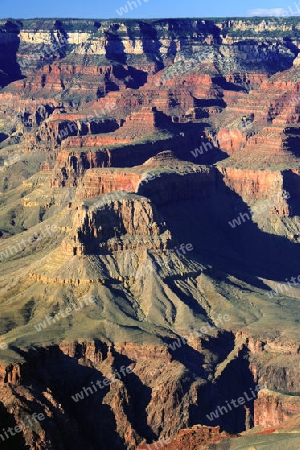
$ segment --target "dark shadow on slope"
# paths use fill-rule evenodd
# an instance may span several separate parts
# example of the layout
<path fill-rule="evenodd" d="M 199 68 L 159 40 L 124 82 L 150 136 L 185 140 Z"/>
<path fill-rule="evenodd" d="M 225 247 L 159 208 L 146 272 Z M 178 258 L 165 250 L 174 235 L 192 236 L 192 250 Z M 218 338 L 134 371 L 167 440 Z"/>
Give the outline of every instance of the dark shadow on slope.
<path fill-rule="evenodd" d="M 0 402 L 0 421 L 1 425 L 0 438 L 0 450 L 29 450 L 30 446 L 26 444 L 25 440 L 22 433 L 15 433 L 14 428 L 19 424 L 15 420 L 13 414 L 9 414 L 4 406 L 2 402 Z M 14 436 L 9 433 L 8 428 L 12 429 L 12 433 Z"/>
<path fill-rule="evenodd" d="M 294 53 L 297 57 L 300 52 L 299 48 L 294 44 L 291 37 L 287 36 L 288 37 L 283 37 L 283 40 L 285 47 L 289 48 L 292 52 L 293 53 Z"/>
<path fill-rule="evenodd" d="M 157 65 L 157 70 L 161 70 L 164 66 L 160 52 L 161 44 L 158 36 L 156 28 L 151 24 L 147 22 L 139 22 L 139 25 L 141 33 L 141 37 L 143 45 L 143 49 L 144 53 L 147 57 L 147 59 L 151 61 L 155 61 Z"/>
<path fill-rule="evenodd" d="M 215 98 L 216 99 L 196 99 L 195 97 L 195 107 L 219 107 L 224 108 L 227 106 L 223 99 L 219 99 Z"/>
<path fill-rule="evenodd" d="M 182 364 L 195 375 L 203 379 L 207 379 L 207 372 L 204 370 L 203 365 L 205 362 L 204 356 L 189 345 L 186 342 L 182 336 L 176 340 L 166 339 L 165 340 L 169 347 L 169 351 L 173 359 L 181 363 Z"/>
<path fill-rule="evenodd" d="M 173 40 L 172 40 L 168 48 L 168 52 L 167 53 L 168 57 L 171 57 L 173 61 L 175 59 L 177 52 L 177 45 L 175 41 Z"/>
<path fill-rule="evenodd" d="M 24 374 L 23 385 L 31 390 L 33 385 L 36 390 L 35 397 L 41 394 L 43 403 L 44 399 L 43 393 L 50 389 L 56 402 L 61 404 L 71 419 L 78 433 L 70 433 L 70 429 L 63 426 L 65 420 L 63 416 L 54 416 L 52 419 L 59 430 L 60 445 L 64 444 L 64 449 L 71 448 L 78 450 L 82 450 L 83 446 L 89 450 L 120 450 L 125 450 L 126 446 L 117 431 L 115 416 L 109 405 L 103 403 L 103 399 L 109 392 L 109 386 L 102 385 L 102 389 L 96 386 L 97 381 L 103 382 L 104 376 L 94 368 L 82 365 L 79 361 L 85 353 L 85 348 L 81 344 L 77 344 L 74 358 L 67 356 L 56 346 L 32 349 L 27 353 L 17 348 L 13 349 L 26 360 L 28 368 Z M 107 346 L 105 342 L 95 341 L 95 350 L 101 350 L 104 359 L 107 355 Z M 71 398 L 78 393 L 82 393 L 85 386 L 87 394 L 76 402 Z M 51 439 L 56 439 L 50 428 Z M 93 381 L 97 391 L 93 386 Z"/>
<path fill-rule="evenodd" d="M 251 218 L 248 207 L 243 201 L 240 196 L 236 194 L 224 184 L 221 174 L 217 171 L 214 189 L 207 193 L 206 198 L 192 201 L 171 202 L 158 208 L 165 218 L 168 226 L 176 238 L 181 242 L 189 242 L 193 244 L 195 252 L 193 258 L 204 264 L 210 265 L 226 273 L 237 274 L 240 279 L 242 273 L 247 273 L 247 282 L 250 277 L 261 277 L 281 281 L 298 274 L 296 270 L 300 257 L 300 245 L 291 242 L 284 237 L 269 234 L 261 231 Z M 242 224 L 233 227 L 228 223 L 239 216 Z"/>
<path fill-rule="evenodd" d="M 197 405 L 191 405 L 190 410 L 191 426 L 200 423 L 209 426 L 219 426 L 224 430 L 230 433 L 238 433 L 254 426 L 254 399 L 258 398 L 255 390 L 256 384 L 254 381 L 253 375 L 249 367 L 249 363 L 246 350 L 242 350 L 237 358 L 231 361 L 218 379 L 208 385 L 201 386 L 198 391 L 198 398 Z M 236 400 L 244 398 L 244 403 L 240 405 Z M 218 416 L 211 416 L 211 412 L 215 412 Z"/>
<path fill-rule="evenodd" d="M 224 330 L 220 330 L 216 337 L 210 336 L 209 339 L 202 340 L 201 346 L 203 352 L 209 352 L 210 356 L 212 354 L 210 364 L 215 366 L 223 362 L 234 348 L 235 344 L 235 337 L 234 333 Z"/>
<path fill-rule="evenodd" d="M 300 210 L 299 193 L 300 195 L 299 186 L 299 174 L 295 172 L 294 174 L 292 170 L 288 170 L 284 172 L 283 181 L 283 189 L 284 189 L 289 193 L 290 197 L 288 201 L 291 216 L 299 216 L 300 214 Z M 297 146 L 299 145 L 298 143 Z"/>
<path fill-rule="evenodd" d="M 186 123 L 173 124 L 173 130 L 184 136 L 184 141 L 181 146 L 179 151 L 177 153 L 177 157 L 183 160 L 192 162 L 199 165 L 206 164 L 210 165 L 228 158 L 228 154 L 216 146 L 212 139 L 207 138 L 205 130 L 209 130 L 210 126 L 207 122 L 195 123 L 190 122 Z"/>
<path fill-rule="evenodd" d="M 145 71 L 137 69 L 131 66 L 127 67 L 125 67 L 120 65 L 117 65 L 113 66 L 113 75 L 117 78 L 124 81 L 125 84 L 127 88 L 138 89 L 146 83 L 148 75 Z"/>
<path fill-rule="evenodd" d="M 224 160 L 228 158 L 229 156 L 227 153 L 217 147 L 214 146 L 213 141 L 210 140 L 206 142 L 206 146 L 200 143 L 198 146 L 193 149 L 193 154 L 191 153 L 192 156 L 191 161 L 196 164 L 203 165 L 212 165 Z M 211 148 L 209 145 L 210 142 Z M 195 157 L 195 153 L 197 156 Z M 196 150 L 199 149 L 199 151 Z"/>
<path fill-rule="evenodd" d="M 7 33 L 7 40 L 1 43 L 0 52 L 0 88 L 5 86 L 14 81 L 24 78 L 21 72 L 20 67 L 17 61 L 17 53 L 19 49 L 20 41 L 19 34 L 20 28 L 17 24 L 10 21 L 7 21 L 4 26 L 0 26 L 0 32 Z"/>
<path fill-rule="evenodd" d="M 34 413 L 39 414 L 43 414 L 45 418 L 40 423 L 42 429 L 45 434 L 45 440 L 50 441 L 54 449 L 59 448 L 63 450 L 67 450 L 70 443 L 76 440 L 77 446 L 74 446 L 75 449 L 84 448 L 88 450 L 94 450 L 84 439 L 79 436 L 76 429 L 74 429 L 74 418 L 70 419 L 70 417 L 66 411 L 63 412 L 56 407 L 48 398 L 44 396 L 45 389 L 45 385 L 34 381 L 34 385 L 27 386 L 23 387 L 22 391 L 18 391 L 14 390 L 13 394 L 14 396 L 28 413 L 29 418 Z M 34 396 L 34 402 L 28 399 L 27 391 Z M 46 408 L 50 413 L 50 415 L 44 413 Z M 25 393 L 22 396 L 21 392 Z"/>
<path fill-rule="evenodd" d="M 147 409 L 152 397 L 152 389 L 144 385 L 139 378 L 139 377 L 132 372 L 122 379 L 126 387 L 131 400 L 131 404 L 125 407 L 125 414 L 135 430 L 149 442 L 155 441 L 158 437 L 147 423 Z M 116 358 L 113 366 L 119 373 L 122 366 L 128 367 L 135 362 L 127 357 L 128 356 L 116 354 Z"/>
<path fill-rule="evenodd" d="M 173 359 L 181 363 L 195 375 L 203 379 L 207 379 L 209 374 L 211 374 L 215 369 L 216 365 L 221 363 L 226 359 L 228 355 L 234 348 L 235 340 L 234 334 L 220 329 L 216 337 L 210 336 L 208 340 L 206 335 L 202 334 L 200 330 L 194 330 L 191 333 L 191 337 L 196 336 L 194 337 L 201 340 L 201 353 L 190 346 L 184 336 L 180 336 L 176 339 L 166 338 L 161 338 L 168 346 L 169 353 L 171 354 Z M 207 325 L 204 327 L 209 331 Z"/>
<path fill-rule="evenodd" d="M 152 397 L 152 389 L 144 385 L 134 372 L 122 374 L 123 369 L 135 364 L 135 361 L 124 355 L 119 354 L 111 347 L 112 368 L 119 374 L 130 399 L 128 403 L 126 395 L 121 396 L 122 388 L 118 384 L 96 389 L 99 381 L 103 383 L 104 377 L 96 368 L 85 366 L 80 361 L 85 355 L 86 350 L 84 344 L 76 343 L 74 358 L 67 356 L 56 346 L 45 348 L 36 348 L 26 352 L 16 347 L 13 349 L 27 361 L 28 369 L 24 375 L 23 385 L 35 390 L 34 399 L 42 395 L 42 400 L 51 409 L 52 404 L 41 394 L 49 388 L 52 392 L 56 402 L 60 403 L 69 416 L 76 422 L 80 435 L 73 438 L 60 425 L 66 418 L 53 416 L 52 420 L 59 431 L 59 435 L 66 447 L 71 446 L 76 450 L 81 450 L 82 445 L 89 450 L 125 450 L 127 447 L 117 432 L 117 426 L 114 413 L 109 405 L 102 403 L 105 396 L 115 396 L 121 408 L 135 431 L 149 442 L 159 439 L 147 423 L 147 407 Z M 95 339 L 95 351 L 100 350 L 103 360 L 108 359 L 108 345 L 104 342 Z M 84 398 L 74 402 L 71 397 L 83 392 L 85 387 L 87 393 Z M 36 404 L 26 403 L 34 409 Z M 55 436 L 50 435 L 51 439 L 55 441 Z"/>
<path fill-rule="evenodd" d="M 174 276 L 170 276 L 166 277 L 164 281 L 165 281 L 172 292 L 174 292 L 177 297 L 197 315 L 202 316 L 202 318 L 207 318 L 207 314 L 205 310 L 194 298 L 187 295 L 177 286 L 176 285 L 176 281 L 180 277 Z M 212 326 L 213 324 L 209 319 L 208 321 Z"/>
<path fill-rule="evenodd" d="M 237 92 L 243 92 L 247 93 L 247 90 L 243 86 L 230 82 L 228 82 L 224 76 L 218 76 L 220 77 L 216 77 L 212 78 L 212 82 L 221 87 L 222 89 Z"/>
<path fill-rule="evenodd" d="M 106 38 L 107 38 L 106 55 L 107 58 L 113 61 L 116 61 L 123 64 L 126 64 L 127 57 L 124 45 L 119 35 L 111 32 L 105 32 Z"/>
<path fill-rule="evenodd" d="M 236 41 L 232 48 L 236 47 L 238 49 L 240 45 L 247 48 L 248 46 L 248 52 L 244 53 L 244 59 L 242 59 L 242 71 L 241 71 L 243 79 L 240 78 L 237 70 L 236 79 L 238 83 L 242 82 L 245 86 L 249 85 L 249 81 L 247 81 L 247 73 L 252 72 L 262 73 L 266 72 L 269 76 L 289 69 L 293 66 L 294 58 L 298 55 L 299 51 L 296 46 L 286 45 L 290 52 L 282 53 L 279 46 L 273 46 L 273 41 L 272 37 L 265 36 L 264 42 L 262 46 L 259 45 L 259 39 L 244 39 L 241 41 Z M 257 54 L 250 51 L 252 45 L 260 50 Z M 241 65 L 241 58 L 237 56 L 237 62 Z M 284 42 L 284 37 L 282 39 Z"/>

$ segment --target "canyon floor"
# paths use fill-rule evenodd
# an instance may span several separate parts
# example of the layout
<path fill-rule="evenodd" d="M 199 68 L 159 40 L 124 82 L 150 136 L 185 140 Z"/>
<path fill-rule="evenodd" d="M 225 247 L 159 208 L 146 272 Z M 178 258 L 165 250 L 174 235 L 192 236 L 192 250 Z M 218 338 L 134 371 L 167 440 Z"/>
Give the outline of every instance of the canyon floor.
<path fill-rule="evenodd" d="M 93 20 L 0 20 L 0 396 L 0 450 L 135 450 L 163 448 L 173 450 L 264 450 L 275 449 L 298 450 L 300 446 L 299 326 L 300 290 L 300 21 L 296 18 L 239 19 Z"/>

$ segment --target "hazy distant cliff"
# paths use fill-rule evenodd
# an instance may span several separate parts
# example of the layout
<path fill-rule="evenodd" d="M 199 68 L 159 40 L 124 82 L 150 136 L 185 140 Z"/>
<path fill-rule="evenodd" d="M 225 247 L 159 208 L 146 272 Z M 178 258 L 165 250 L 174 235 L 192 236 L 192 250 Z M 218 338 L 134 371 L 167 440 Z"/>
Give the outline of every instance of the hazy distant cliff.
<path fill-rule="evenodd" d="M 246 67 L 264 66 L 270 70 L 274 71 L 289 67 L 299 51 L 300 41 L 300 26 L 295 18 L 277 19 L 251 18 L 247 19 L 191 19 L 147 20 L 103 20 L 96 21 L 70 20 L 42 20 L 0 21 L 0 41 L 5 47 L 21 66 L 23 73 L 28 74 L 31 68 L 48 60 L 58 59 L 69 54 L 74 58 L 78 55 L 93 56 L 94 61 L 102 56 L 137 65 L 146 56 L 149 64 L 154 63 L 154 70 L 175 61 L 194 55 L 201 60 L 217 60 L 221 70 L 229 71 L 234 67 L 238 68 L 242 63 Z M 9 73 L 4 80 L 11 80 L 13 75 Z"/>

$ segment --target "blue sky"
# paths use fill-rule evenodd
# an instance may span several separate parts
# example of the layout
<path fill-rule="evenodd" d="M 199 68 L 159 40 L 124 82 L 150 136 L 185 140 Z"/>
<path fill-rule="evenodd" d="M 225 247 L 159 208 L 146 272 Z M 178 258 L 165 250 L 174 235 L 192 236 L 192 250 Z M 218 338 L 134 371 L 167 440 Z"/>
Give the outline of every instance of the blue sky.
<path fill-rule="evenodd" d="M 267 15 L 271 13 L 274 15 L 280 15 L 285 11 L 285 15 L 299 15 L 300 11 L 300 0 L 270 0 L 252 1 L 248 2 L 232 0 L 147 0 L 35 0 L 0 0 L 2 4 L 0 6 L 0 18 L 32 18 L 36 17 L 85 18 L 138 18 L 185 17 L 212 17 L 262 15 Z M 118 14 L 117 10 L 127 5 L 128 12 L 123 11 L 122 15 Z M 127 2 L 133 2 L 130 8 Z"/>

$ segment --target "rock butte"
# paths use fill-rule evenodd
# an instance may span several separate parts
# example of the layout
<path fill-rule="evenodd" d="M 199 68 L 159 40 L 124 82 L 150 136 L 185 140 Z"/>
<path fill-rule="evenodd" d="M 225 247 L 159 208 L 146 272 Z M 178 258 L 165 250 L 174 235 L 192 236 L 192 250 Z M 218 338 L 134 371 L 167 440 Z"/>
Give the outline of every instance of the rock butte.
<path fill-rule="evenodd" d="M 1 313 L 0 330 L 0 418 L 4 428 L 15 427 L 25 415 L 42 412 L 46 419 L 9 440 L 15 449 L 127 449 L 160 448 L 173 449 L 272 448 L 283 440 L 287 448 L 299 448 L 299 290 L 290 277 L 298 278 L 300 227 L 299 215 L 300 69 L 299 65 L 300 25 L 296 17 L 287 18 L 128 20 L 0 20 L 0 214 Z M 212 420 L 207 417 L 219 408 L 255 389 L 257 384 L 266 386 L 255 399 Z M 96 392 L 93 383 L 131 366 L 132 372 Z M 89 387 L 85 400 L 76 402 L 71 397 Z M 94 303 L 84 304 L 86 298 L 94 298 Z M 43 234 L 46 225 L 56 227 Z M 71 307 L 72 313 L 62 313 Z"/>

